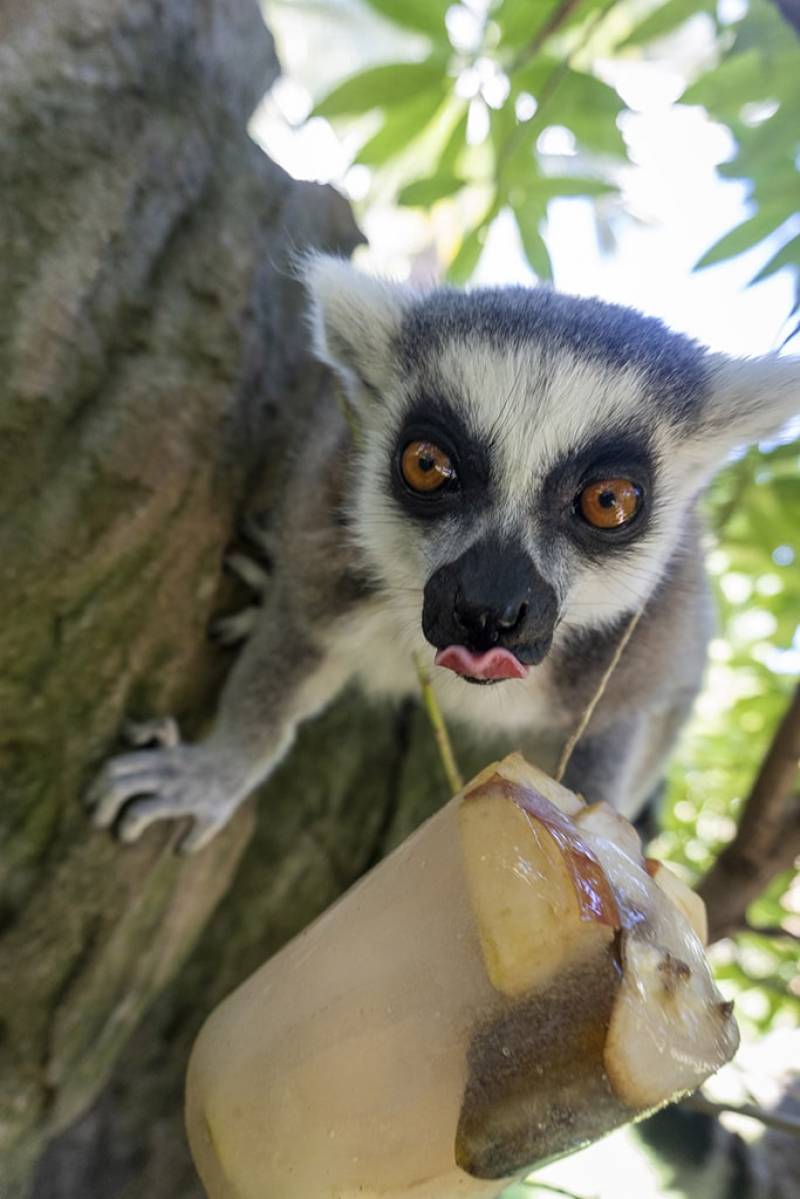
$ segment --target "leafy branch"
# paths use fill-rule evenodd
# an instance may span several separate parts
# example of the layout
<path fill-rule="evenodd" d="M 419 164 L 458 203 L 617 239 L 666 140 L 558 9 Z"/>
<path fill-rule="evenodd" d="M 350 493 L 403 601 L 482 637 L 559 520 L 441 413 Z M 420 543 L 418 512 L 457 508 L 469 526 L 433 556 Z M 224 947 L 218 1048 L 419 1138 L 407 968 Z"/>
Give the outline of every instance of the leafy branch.
<path fill-rule="evenodd" d="M 746 914 L 750 903 L 760 896 L 775 876 L 792 867 L 800 852 L 800 792 L 796 791 L 800 754 L 800 686 L 799 684 L 761 765 L 745 805 L 736 836 L 722 851 L 697 889 L 707 907 L 710 940 L 716 940 L 747 925 Z"/>
<path fill-rule="evenodd" d="M 550 199 L 578 195 L 594 200 L 615 190 L 606 159 L 628 153 L 615 121 L 625 106 L 616 92 L 593 73 L 594 58 L 629 60 L 646 51 L 650 58 L 673 65 L 668 39 L 699 13 L 706 13 L 716 29 L 717 62 L 703 70 L 680 97 L 680 104 L 702 105 L 713 119 L 729 129 L 736 151 L 719 169 L 721 176 L 748 184 L 750 213 L 702 254 L 694 269 L 704 269 L 762 245 L 773 252 L 749 282 L 757 283 L 781 271 L 794 276 L 796 297 L 790 316 L 800 308 L 800 235 L 797 218 L 800 80 L 796 69 L 797 47 L 786 25 L 798 30 L 797 0 L 750 0 L 744 12 L 721 22 L 711 0 L 692 5 L 685 0 L 666 0 L 639 18 L 636 7 L 620 4 L 620 19 L 598 30 L 616 0 L 559 0 L 533 6 L 526 0 L 496 0 L 488 5 L 466 49 L 448 34 L 448 0 L 365 0 L 386 19 L 426 37 L 430 50 L 425 60 L 373 66 L 344 81 L 316 105 L 314 115 L 348 121 L 369 112 L 380 112 L 383 125 L 365 141 L 355 159 L 379 174 L 388 169 L 398 203 L 428 209 L 478 186 L 493 193 L 475 218 L 472 202 L 452 208 L 452 222 L 461 232 L 461 245 L 449 266 L 452 279 L 465 281 L 477 265 L 490 223 L 505 208 L 512 209 L 529 263 L 537 276 L 550 277 L 551 269 L 544 234 Z M 579 171 L 554 178 L 536 142 L 548 124 L 566 126 L 577 139 Z M 468 139 L 468 110 L 482 109 L 490 124 L 484 146 Z M 496 83 L 508 89 L 501 103 L 479 76 L 489 63 L 496 67 Z M 460 86 L 471 72 L 475 89 L 466 96 Z M 531 117 L 516 107 L 532 100 L 537 108 Z"/>

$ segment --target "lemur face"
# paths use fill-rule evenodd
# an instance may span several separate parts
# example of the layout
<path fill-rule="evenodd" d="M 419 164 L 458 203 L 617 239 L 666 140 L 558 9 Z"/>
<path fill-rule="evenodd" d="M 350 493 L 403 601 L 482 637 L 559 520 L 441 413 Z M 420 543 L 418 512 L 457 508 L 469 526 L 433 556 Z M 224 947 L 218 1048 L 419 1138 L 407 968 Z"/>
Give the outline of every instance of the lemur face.
<path fill-rule="evenodd" d="M 308 265 L 317 353 L 337 370 L 360 417 L 364 441 L 353 468 L 351 517 L 358 543 L 379 584 L 437 652 L 436 661 L 473 683 L 523 677 L 543 659 L 557 637 L 616 621 L 637 609 L 654 590 L 680 540 L 692 500 L 732 447 L 776 428 L 800 405 L 800 371 L 791 359 L 738 363 L 716 356 L 650 318 L 616 306 L 558 295 L 548 289 L 493 289 L 464 293 L 441 288 L 423 295 L 370 279 L 337 260 L 315 258 Z"/>

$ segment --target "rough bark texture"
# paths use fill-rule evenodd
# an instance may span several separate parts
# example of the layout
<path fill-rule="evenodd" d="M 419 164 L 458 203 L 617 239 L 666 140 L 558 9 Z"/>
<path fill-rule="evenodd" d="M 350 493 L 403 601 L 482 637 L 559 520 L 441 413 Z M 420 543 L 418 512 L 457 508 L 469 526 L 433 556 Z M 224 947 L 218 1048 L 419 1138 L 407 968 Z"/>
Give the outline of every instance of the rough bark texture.
<path fill-rule="evenodd" d="M 0 13 L 0 607 L 0 1195 L 7 1199 L 198 1197 L 179 1121 L 182 1077 L 191 1037 L 211 1006 L 444 798 L 444 785 L 427 730 L 417 712 L 370 712 L 351 694 L 303 734 L 295 753 L 261 798 L 258 828 L 252 803 L 208 850 L 188 861 L 173 855 L 175 829 L 155 828 L 132 850 L 90 831 L 79 796 L 128 715 L 176 712 L 189 735 L 208 719 L 228 658 L 205 645 L 207 618 L 231 598 L 218 582 L 222 553 L 241 506 L 279 486 L 287 448 L 326 377 L 307 358 L 302 295 L 286 266 L 291 251 L 312 244 L 349 251 L 359 238 L 346 204 L 332 190 L 292 181 L 246 138 L 246 120 L 278 68 L 255 0 L 4 0 Z"/>

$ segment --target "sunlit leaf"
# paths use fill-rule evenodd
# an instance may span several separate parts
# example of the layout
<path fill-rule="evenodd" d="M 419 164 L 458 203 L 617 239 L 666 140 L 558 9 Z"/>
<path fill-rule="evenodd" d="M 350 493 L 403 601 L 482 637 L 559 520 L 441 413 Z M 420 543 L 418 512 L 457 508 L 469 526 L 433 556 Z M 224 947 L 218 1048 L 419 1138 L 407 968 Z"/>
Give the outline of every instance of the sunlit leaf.
<path fill-rule="evenodd" d="M 680 100 L 682 104 L 703 106 L 716 115 L 728 116 L 737 115 L 745 103 L 773 98 L 778 94 L 780 73 L 775 63 L 768 60 L 755 48 L 740 54 L 734 54 L 724 60 L 717 68 L 707 72 L 686 89 Z"/>
<path fill-rule="evenodd" d="M 466 282 L 472 275 L 478 263 L 483 249 L 484 241 L 481 234 L 485 232 L 485 225 L 481 223 L 466 234 L 457 253 L 448 268 L 447 276 L 450 281 L 458 284 Z"/>
<path fill-rule="evenodd" d="M 405 62 L 383 65 L 371 68 L 351 77 L 336 87 L 315 105 L 312 115 L 330 118 L 366 112 L 378 107 L 388 107 L 401 104 L 412 98 L 421 90 L 431 91 L 439 88 L 444 72 L 445 60 L 437 54 L 422 62 Z"/>
<path fill-rule="evenodd" d="M 706 251 L 696 263 L 693 269 L 699 270 L 733 257 L 755 246 L 780 227 L 792 213 L 785 204 L 776 209 L 769 207 L 764 208 L 726 233 Z"/>
<path fill-rule="evenodd" d="M 667 0 L 635 27 L 631 33 L 618 45 L 618 49 L 634 46 L 645 45 L 674 31 L 691 17 L 700 12 L 706 11 L 714 6 L 707 4 L 699 5 L 689 0 Z"/>
<path fill-rule="evenodd" d="M 791 239 L 779 250 L 772 257 L 753 277 L 750 281 L 750 285 L 764 280 L 783 268 L 790 266 L 800 269 L 800 234 Z"/>
<path fill-rule="evenodd" d="M 613 185 L 603 180 L 576 176 L 545 176 L 536 180 L 532 190 L 537 197 L 545 197 L 549 199 L 561 197 L 582 196 L 597 197 L 616 193 L 618 189 Z"/>
<path fill-rule="evenodd" d="M 453 194 L 464 186 L 464 180 L 456 175 L 438 174 L 427 178 L 418 180 L 408 185 L 401 190 L 396 201 L 403 206 L 418 206 L 427 207 L 439 200 Z"/>
<path fill-rule="evenodd" d="M 459 157 L 466 146 L 466 137 L 468 117 L 467 105 L 463 104 L 461 113 L 453 126 L 443 147 L 437 165 L 437 173 L 450 174 L 454 173 L 458 164 Z"/>
<path fill-rule="evenodd" d="M 387 109 L 383 125 L 358 151 L 357 161 L 369 166 L 381 166 L 394 155 L 403 151 L 424 132 L 441 107 L 447 93 L 445 81 L 439 86 L 423 92 L 402 104 Z"/>
<path fill-rule="evenodd" d="M 501 196 L 495 195 L 487 206 L 482 216 L 465 235 L 458 251 L 449 266 L 447 273 L 448 279 L 455 283 L 464 283 L 471 277 L 479 261 L 489 229 L 501 206 Z"/>
<path fill-rule="evenodd" d="M 556 4 L 551 0 L 502 0 L 492 13 L 492 19 L 498 25 L 501 35 L 501 45 L 522 49 L 533 41 L 537 41 L 553 26 L 551 32 L 557 34 L 586 19 L 593 11 L 602 7 L 603 0 L 587 0 L 577 5 Z"/>
<path fill-rule="evenodd" d="M 514 213 L 527 260 L 538 278 L 552 281 L 552 266 L 547 248 L 540 230 L 544 213 L 541 201 L 538 197 L 527 201 L 514 209 Z"/>
<path fill-rule="evenodd" d="M 366 0 L 369 6 L 399 26 L 423 33 L 443 41 L 446 37 L 445 14 L 450 4 L 450 0 Z"/>
<path fill-rule="evenodd" d="M 579 142 L 590 149 L 604 154 L 625 156 L 626 146 L 615 120 L 624 108 L 624 104 L 614 89 L 590 74 L 569 70 L 558 85 L 547 110 L 547 123 L 564 125 L 572 130 Z"/>

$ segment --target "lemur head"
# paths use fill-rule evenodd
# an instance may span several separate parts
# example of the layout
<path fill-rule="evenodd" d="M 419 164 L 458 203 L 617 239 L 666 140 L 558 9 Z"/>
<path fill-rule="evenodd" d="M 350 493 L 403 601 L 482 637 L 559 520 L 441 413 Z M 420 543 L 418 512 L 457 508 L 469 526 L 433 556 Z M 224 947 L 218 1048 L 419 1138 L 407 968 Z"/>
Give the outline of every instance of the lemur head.
<path fill-rule="evenodd" d="M 557 630 L 580 630 L 616 621 L 637 609 L 658 584 L 680 541 L 695 496 L 734 447 L 774 432 L 800 405 L 800 362 L 775 356 L 740 362 L 709 352 L 650 317 L 596 300 L 573 298 L 542 288 L 493 288 L 466 292 L 441 288 L 424 293 L 364 276 L 342 260 L 316 255 L 306 263 L 316 353 L 339 374 L 364 434 L 353 472 L 352 522 L 356 538 L 379 584 L 408 612 L 409 598 L 419 606 L 423 634 L 438 651 L 437 661 L 473 682 L 523 676 L 547 655 Z"/>

